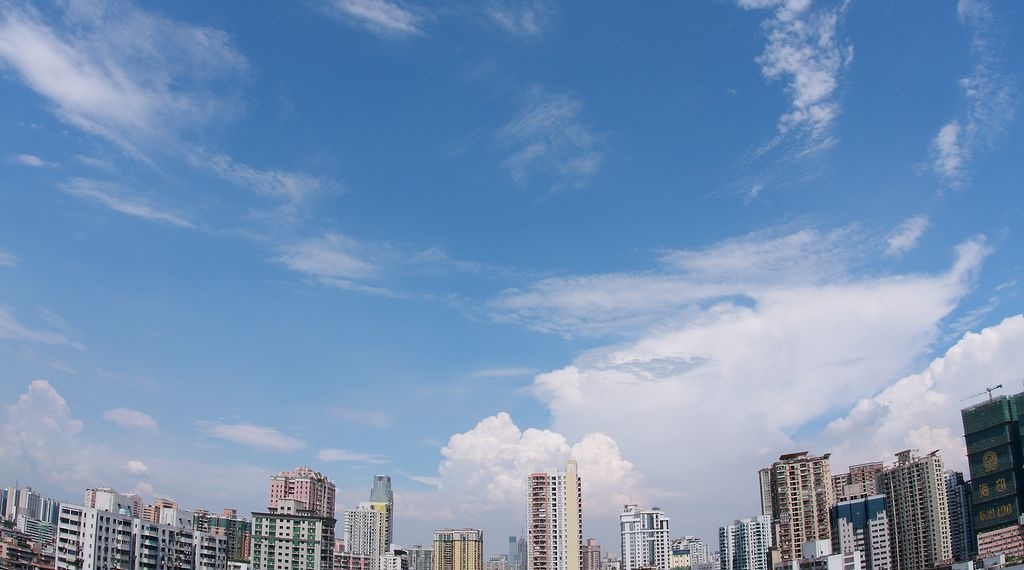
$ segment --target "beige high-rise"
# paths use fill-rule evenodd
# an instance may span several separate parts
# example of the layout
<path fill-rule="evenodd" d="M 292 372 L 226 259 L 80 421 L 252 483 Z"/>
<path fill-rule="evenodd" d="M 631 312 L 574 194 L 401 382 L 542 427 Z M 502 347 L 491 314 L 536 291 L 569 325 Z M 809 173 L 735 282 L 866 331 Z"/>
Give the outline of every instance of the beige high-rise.
<path fill-rule="evenodd" d="M 582 489 L 576 461 L 566 461 L 563 471 L 549 471 L 533 473 L 528 476 L 528 570 L 582 570 L 583 521 L 582 516 Z"/>
<path fill-rule="evenodd" d="M 433 570 L 484 570 L 483 549 L 483 531 L 475 529 L 441 529 L 434 532 L 433 561 Z"/>
<path fill-rule="evenodd" d="M 943 461 L 936 451 L 924 457 L 918 457 L 909 449 L 896 454 L 897 464 L 882 471 L 879 477 L 879 491 L 887 496 L 886 513 L 890 527 L 891 557 L 895 570 L 923 570 L 952 562 L 951 537 Z"/>
<path fill-rule="evenodd" d="M 774 545 L 778 550 L 782 563 L 801 558 L 801 545 L 806 542 L 831 539 L 830 509 L 835 502 L 835 494 L 830 471 L 829 454 L 821 456 L 811 456 L 807 451 L 782 455 L 770 468 L 759 470 L 759 480 L 762 491 L 762 514 L 772 518 Z"/>

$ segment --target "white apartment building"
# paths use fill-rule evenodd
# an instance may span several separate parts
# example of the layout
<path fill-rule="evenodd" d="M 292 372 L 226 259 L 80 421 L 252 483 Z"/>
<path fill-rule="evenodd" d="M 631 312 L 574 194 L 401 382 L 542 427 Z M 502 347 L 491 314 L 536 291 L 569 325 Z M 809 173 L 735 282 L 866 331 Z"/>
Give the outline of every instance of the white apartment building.
<path fill-rule="evenodd" d="M 721 527 L 719 531 L 720 563 L 721 570 L 769 570 L 768 557 L 768 552 L 772 544 L 772 528 L 771 521 L 768 516 L 762 515 L 757 517 L 736 520 L 732 525 Z"/>
<path fill-rule="evenodd" d="M 381 530 L 386 523 L 385 514 L 368 503 L 361 503 L 358 508 L 345 511 L 343 524 L 344 540 L 346 552 L 374 557 L 380 557 L 388 547 L 381 542 L 384 535 Z"/>
<path fill-rule="evenodd" d="M 924 457 L 918 457 L 909 449 L 896 454 L 897 464 L 882 471 L 879 477 L 879 492 L 884 493 L 887 499 L 886 510 L 892 541 L 891 555 L 893 567 L 897 570 L 926 570 L 952 561 L 951 537 L 944 469 L 941 457 L 935 451 Z"/>
<path fill-rule="evenodd" d="M 657 568 L 661 570 L 670 570 L 671 545 L 669 535 L 669 518 L 658 508 L 642 509 L 635 505 L 625 505 L 620 516 L 621 570 L 634 570 L 640 568 Z"/>
<path fill-rule="evenodd" d="M 550 470 L 531 474 L 527 476 L 528 514 L 527 522 L 528 534 L 528 570 L 581 570 L 583 537 L 582 520 L 582 489 L 576 461 L 568 460 L 561 471 Z"/>

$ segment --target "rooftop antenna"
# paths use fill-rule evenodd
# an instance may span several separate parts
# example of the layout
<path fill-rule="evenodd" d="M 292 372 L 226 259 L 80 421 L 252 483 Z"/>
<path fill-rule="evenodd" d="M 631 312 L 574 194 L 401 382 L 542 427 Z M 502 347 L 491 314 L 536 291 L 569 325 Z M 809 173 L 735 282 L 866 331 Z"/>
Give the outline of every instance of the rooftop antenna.
<path fill-rule="evenodd" d="M 994 391 L 1003 388 L 1003 384 L 1000 384 L 995 386 L 989 387 L 982 391 L 971 395 L 961 400 L 964 401 L 972 399 L 987 393 L 989 402 L 993 400 L 992 393 Z"/>

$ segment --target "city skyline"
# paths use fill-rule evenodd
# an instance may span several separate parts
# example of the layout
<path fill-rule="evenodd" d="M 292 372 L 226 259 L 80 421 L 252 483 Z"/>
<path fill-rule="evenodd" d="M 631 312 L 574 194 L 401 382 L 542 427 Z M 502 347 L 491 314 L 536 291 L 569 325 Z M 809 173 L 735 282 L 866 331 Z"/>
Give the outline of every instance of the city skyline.
<path fill-rule="evenodd" d="M 270 476 L 304 464 L 337 483 L 336 519 L 369 499 L 375 474 L 390 475 L 394 502 L 374 500 L 397 544 L 427 544 L 437 528 L 480 528 L 489 539 L 486 555 L 502 553 L 505 537 L 522 535 L 526 474 L 577 460 L 587 498 L 583 534 L 614 550 L 622 505 L 659 506 L 676 534 L 715 543 L 719 526 L 760 513 L 757 471 L 789 452 L 828 453 L 835 473 L 910 449 L 940 452 L 946 469 L 969 473 L 959 409 L 1020 388 L 1024 377 L 1023 152 L 1024 5 L 977 0 L 884 3 L 790 0 L 584 5 L 535 0 L 427 3 L 416 0 L 324 0 L 253 7 L 238 2 L 145 4 L 124 0 L 44 3 L 0 1 L 0 388 L 0 475 L 6 484 L 27 483 L 45 496 L 76 500 L 82 489 L 101 485 L 194 507 L 263 513 Z"/>

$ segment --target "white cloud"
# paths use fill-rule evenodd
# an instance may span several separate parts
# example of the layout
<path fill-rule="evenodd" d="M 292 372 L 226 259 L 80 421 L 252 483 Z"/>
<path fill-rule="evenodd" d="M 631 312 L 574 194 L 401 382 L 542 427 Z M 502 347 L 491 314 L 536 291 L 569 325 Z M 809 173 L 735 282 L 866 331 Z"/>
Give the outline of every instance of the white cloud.
<path fill-rule="evenodd" d="M 975 153 L 981 146 L 993 144 L 1015 117 L 1017 109 L 1017 95 L 1012 81 L 1001 70 L 1001 57 L 991 40 L 997 24 L 990 4 L 983 0 L 959 0 L 957 7 L 959 18 L 971 36 L 970 49 L 974 63 L 971 74 L 959 80 L 965 104 L 964 112 L 941 127 L 931 143 L 932 168 L 946 184 L 954 188 L 961 188 L 969 180 L 969 167 Z"/>
<path fill-rule="evenodd" d="M 536 86 L 531 90 L 518 114 L 498 131 L 498 140 L 513 151 L 503 162 L 517 183 L 524 185 L 534 178 L 543 176 L 550 180 L 550 187 L 554 189 L 566 187 L 583 187 L 596 174 L 604 157 L 599 147 L 599 139 L 581 119 L 583 104 L 578 98 L 567 94 L 551 94 Z"/>
<path fill-rule="evenodd" d="M 719 523 L 757 512 L 755 471 L 783 452 L 808 449 L 826 452 L 834 441 L 821 430 L 826 421 L 890 386 L 926 357 L 943 335 L 942 325 L 972 286 L 988 249 L 980 237 L 961 243 L 951 267 L 934 274 L 874 275 L 859 266 L 871 251 L 851 239 L 874 243 L 874 238 L 848 230 L 830 240 L 818 231 L 777 237 L 757 236 L 725 242 L 702 250 L 666 253 L 663 261 L 684 270 L 678 275 L 661 276 L 624 274 L 564 279 L 559 286 L 531 286 L 526 293 L 502 297 L 516 300 L 515 314 L 531 326 L 576 334 L 582 329 L 625 337 L 621 341 L 583 352 L 565 366 L 536 376 L 531 389 L 552 414 L 551 430 L 572 439 L 600 430 L 629 453 L 629 459 L 645 477 L 644 494 L 672 514 L 674 527 L 710 537 Z M 713 468 L 693 464 L 693 457 L 701 454 L 715 457 Z M 730 490 L 724 495 L 706 490 Z"/>
<path fill-rule="evenodd" d="M 918 215 L 907 219 L 900 224 L 888 235 L 886 239 L 888 246 L 888 254 L 895 256 L 901 255 L 915 248 L 928 227 L 929 223 L 928 217 L 923 215 Z"/>
<path fill-rule="evenodd" d="M 57 116 L 68 123 L 113 142 L 137 157 L 143 156 L 143 148 L 167 143 L 170 134 L 225 114 L 231 104 L 212 94 L 210 85 L 247 68 L 247 60 L 233 47 L 225 32 L 209 28 L 184 25 L 139 9 L 126 2 L 69 3 L 61 19 L 62 29 L 51 28 L 34 9 L 17 9 L 8 4 L 0 21 L 0 56 L 22 79 L 26 85 L 50 101 Z"/>
<path fill-rule="evenodd" d="M 122 427 L 144 430 L 153 430 L 157 429 L 158 425 L 155 419 L 148 415 L 142 412 L 125 408 L 116 408 L 107 410 L 103 415 L 103 418 Z"/>
<path fill-rule="evenodd" d="M 860 399 L 846 415 L 829 423 L 825 434 L 838 458 L 848 463 L 854 463 L 891 454 L 907 447 L 929 451 L 939 448 L 948 467 L 967 471 L 960 409 L 984 401 L 985 396 L 964 400 L 969 396 L 999 384 L 1005 386 L 1000 393 L 1011 394 L 1020 390 L 1020 371 L 1024 369 L 1024 353 L 1018 349 L 1024 344 L 1024 315 L 1016 315 L 977 333 L 968 333 L 941 356 L 935 359 L 922 371 L 903 377 L 875 395 Z"/>
<path fill-rule="evenodd" d="M 762 23 L 769 42 L 762 53 L 756 60 L 765 78 L 773 80 L 781 79 L 787 82 L 786 89 L 791 101 L 791 109 L 780 117 L 778 124 L 778 136 L 768 147 L 776 146 L 787 136 L 792 135 L 803 139 L 795 153 L 799 155 L 831 146 L 835 141 L 828 132 L 841 110 L 836 95 L 841 74 L 852 60 L 852 47 L 843 45 L 838 36 L 838 27 L 846 12 L 847 3 L 843 2 L 838 7 L 813 9 L 811 0 L 739 0 L 740 6 L 746 9 L 774 9 L 773 17 Z"/>
<path fill-rule="evenodd" d="M 6 408 L 5 422 L 0 427 L 0 460 L 5 466 L 6 476 L 14 476 L 16 469 L 21 475 L 41 478 L 46 481 L 66 485 L 87 482 L 90 472 L 88 464 L 88 450 L 83 447 L 79 437 L 84 424 L 71 416 L 71 411 L 66 401 L 46 380 L 34 380 L 28 387 L 27 391 Z"/>
<path fill-rule="evenodd" d="M 340 18 L 362 27 L 379 36 L 387 38 L 405 37 L 424 34 L 420 26 L 423 18 L 415 12 L 399 3 L 386 0 L 331 0 L 328 7 L 330 13 Z"/>
<path fill-rule="evenodd" d="M 505 31 L 514 35 L 527 36 L 539 36 L 549 27 L 554 10 L 547 0 L 489 0 L 485 6 L 486 13 L 489 19 Z"/>
<path fill-rule="evenodd" d="M 226 155 L 216 154 L 193 157 L 197 164 L 208 167 L 222 178 L 265 197 L 278 199 L 295 206 L 300 205 L 328 185 L 326 181 L 316 176 L 303 173 L 275 170 L 262 170 L 236 162 Z"/>
<path fill-rule="evenodd" d="M 258 449 L 279 452 L 292 452 L 306 447 L 303 442 L 291 436 L 285 434 L 271 427 L 242 423 L 229 424 L 214 422 L 199 422 L 198 426 L 201 431 L 217 438 Z"/>
<path fill-rule="evenodd" d="M 392 426 L 394 419 L 391 414 L 383 410 L 335 407 L 330 410 L 330 415 L 334 418 L 342 422 L 356 424 L 376 428 L 387 428 Z"/>
<path fill-rule="evenodd" d="M 138 476 L 148 474 L 149 470 L 147 465 L 143 462 L 138 460 L 130 460 L 125 465 L 125 470 L 130 474 Z M 148 490 L 151 495 L 152 491 L 151 486 Z"/>
<path fill-rule="evenodd" d="M 351 462 L 373 464 L 379 464 L 390 463 L 389 459 L 383 456 L 376 454 L 353 452 L 342 449 L 332 448 L 319 450 L 317 456 L 320 461 L 327 462 Z"/>
<path fill-rule="evenodd" d="M 54 345 L 65 345 L 80 350 L 85 350 L 85 346 L 79 341 L 60 332 L 38 330 L 28 327 L 16 319 L 12 309 L 5 305 L 0 304 L 0 339 L 12 340 L 21 342 L 38 343 Z"/>
<path fill-rule="evenodd" d="M 395 258 L 396 252 L 389 247 L 364 244 L 350 237 L 336 233 L 326 233 L 321 236 L 281 248 L 276 260 L 292 270 L 307 275 L 318 283 L 363 293 L 390 296 L 398 295 L 386 288 L 366 284 L 365 281 L 380 279 L 384 263 Z"/>
<path fill-rule="evenodd" d="M 56 166 L 55 164 L 44 160 L 36 155 L 28 154 L 18 154 L 11 157 L 14 161 L 27 166 L 39 168 L 54 166 Z"/>
<path fill-rule="evenodd" d="M 17 265 L 19 261 L 18 257 L 11 253 L 6 251 L 0 250 L 0 266 L 12 267 Z"/>
<path fill-rule="evenodd" d="M 500 535 L 511 535 L 520 529 L 527 474 L 539 469 L 560 468 L 567 459 L 577 459 L 584 487 L 587 521 L 613 517 L 629 496 L 629 491 L 638 481 L 632 464 L 623 458 L 615 441 L 600 433 L 586 434 L 573 444 L 561 434 L 548 430 L 531 429 L 521 430 L 505 411 L 482 420 L 469 431 L 452 435 L 442 450 L 443 459 L 437 476 L 418 476 L 413 479 L 438 488 L 431 492 L 406 492 L 403 496 L 403 509 L 407 516 L 431 522 L 458 521 L 462 524 L 487 518 L 489 532 L 495 532 L 495 527 L 502 526 Z"/>
<path fill-rule="evenodd" d="M 82 178 L 73 178 L 60 186 L 62 190 L 76 197 L 97 202 L 115 211 L 147 220 L 165 223 L 187 228 L 192 228 L 196 226 L 179 214 L 166 209 L 149 201 L 144 197 L 133 195 L 117 184 Z"/>

